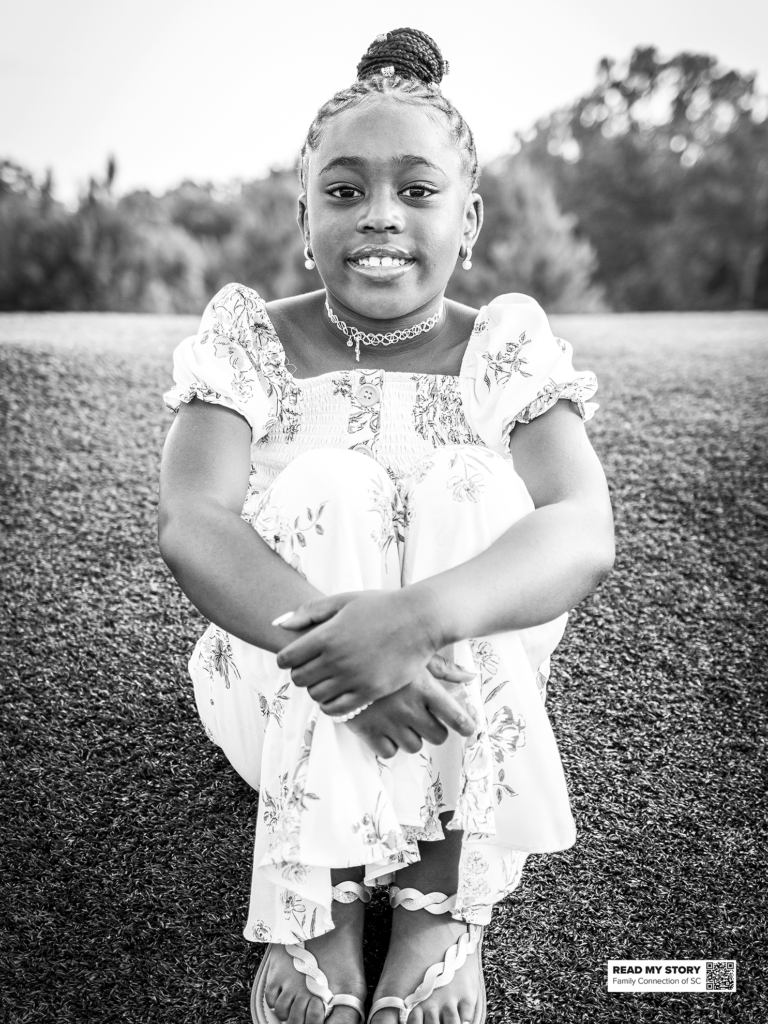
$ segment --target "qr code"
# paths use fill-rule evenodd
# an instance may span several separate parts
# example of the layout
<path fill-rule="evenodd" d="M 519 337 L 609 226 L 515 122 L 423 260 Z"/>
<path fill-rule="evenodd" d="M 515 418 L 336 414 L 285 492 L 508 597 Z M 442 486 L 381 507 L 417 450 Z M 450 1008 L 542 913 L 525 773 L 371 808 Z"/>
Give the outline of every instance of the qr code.
<path fill-rule="evenodd" d="M 706 961 L 706 987 L 707 991 L 735 991 L 736 985 L 735 972 L 736 966 L 735 961 L 720 960 L 722 961 Z"/>

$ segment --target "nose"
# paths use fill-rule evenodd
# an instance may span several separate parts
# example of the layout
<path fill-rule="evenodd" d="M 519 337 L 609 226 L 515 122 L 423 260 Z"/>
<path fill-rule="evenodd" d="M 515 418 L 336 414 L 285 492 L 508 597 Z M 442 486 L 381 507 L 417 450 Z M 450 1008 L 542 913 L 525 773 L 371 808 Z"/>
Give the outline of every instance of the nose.
<path fill-rule="evenodd" d="M 396 194 L 388 190 L 375 190 L 370 196 L 361 213 L 358 223 L 358 230 L 364 233 L 374 234 L 386 234 L 403 232 L 404 222 Z"/>

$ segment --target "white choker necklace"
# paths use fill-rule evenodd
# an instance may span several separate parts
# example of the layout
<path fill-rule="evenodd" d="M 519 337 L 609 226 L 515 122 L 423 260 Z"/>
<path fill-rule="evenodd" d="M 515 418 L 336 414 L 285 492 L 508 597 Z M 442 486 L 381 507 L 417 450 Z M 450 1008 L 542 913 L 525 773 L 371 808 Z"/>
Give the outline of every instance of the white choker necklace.
<path fill-rule="evenodd" d="M 438 323 L 444 312 L 443 304 L 435 315 L 407 329 L 381 334 L 366 333 L 348 325 L 334 314 L 326 297 L 325 304 L 325 310 L 330 320 L 347 338 L 347 347 L 355 346 L 356 361 L 359 361 L 360 353 L 360 344 L 369 345 L 389 345 L 415 337 L 422 333 L 431 329 Z"/>

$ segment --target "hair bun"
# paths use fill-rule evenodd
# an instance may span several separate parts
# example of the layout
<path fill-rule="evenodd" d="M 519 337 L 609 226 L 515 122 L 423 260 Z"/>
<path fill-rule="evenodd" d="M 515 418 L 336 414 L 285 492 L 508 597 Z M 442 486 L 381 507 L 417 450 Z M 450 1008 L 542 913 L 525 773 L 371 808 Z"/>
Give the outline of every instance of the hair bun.
<path fill-rule="evenodd" d="M 435 41 L 426 33 L 410 28 L 400 28 L 384 34 L 379 35 L 369 47 L 357 67 L 357 77 L 361 80 L 379 74 L 417 79 L 428 84 L 438 85 L 448 70 L 448 62 L 443 59 L 441 52 Z"/>

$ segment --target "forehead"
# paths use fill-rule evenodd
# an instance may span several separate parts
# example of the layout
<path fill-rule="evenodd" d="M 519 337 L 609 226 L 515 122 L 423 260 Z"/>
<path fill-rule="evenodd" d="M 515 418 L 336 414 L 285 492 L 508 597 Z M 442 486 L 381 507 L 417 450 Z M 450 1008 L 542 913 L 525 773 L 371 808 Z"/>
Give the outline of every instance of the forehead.
<path fill-rule="evenodd" d="M 328 163 L 340 158 L 359 160 L 368 167 L 399 166 L 403 157 L 418 157 L 443 173 L 446 177 L 462 176 L 461 154 L 451 140 L 446 120 L 440 111 L 430 109 L 429 105 L 407 102 L 391 96 L 375 96 L 330 118 L 324 127 L 317 149 L 310 156 L 310 176 L 321 174 Z M 409 165 L 416 162 L 409 159 Z"/>

